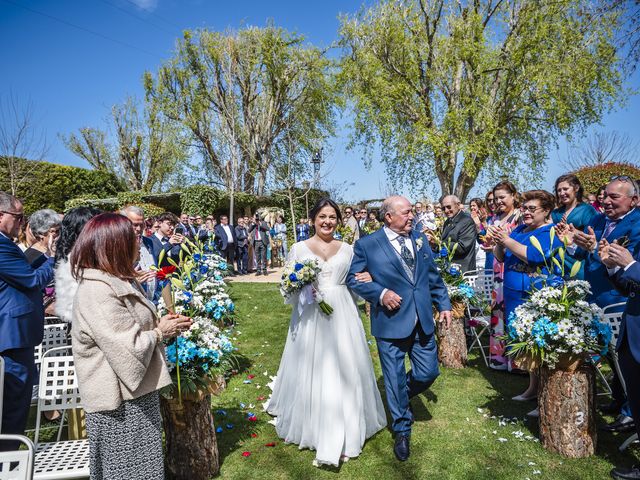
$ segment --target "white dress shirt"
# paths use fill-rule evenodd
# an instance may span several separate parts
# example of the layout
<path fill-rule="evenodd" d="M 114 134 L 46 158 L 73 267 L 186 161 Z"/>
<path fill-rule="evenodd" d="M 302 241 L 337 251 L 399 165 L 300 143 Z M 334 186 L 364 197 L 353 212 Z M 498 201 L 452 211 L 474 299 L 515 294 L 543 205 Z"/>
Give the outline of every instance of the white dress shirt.
<path fill-rule="evenodd" d="M 234 243 L 234 242 L 230 227 L 227 223 L 226 225 L 222 225 L 222 227 L 225 232 L 227 236 L 227 242 L 230 243 Z"/>

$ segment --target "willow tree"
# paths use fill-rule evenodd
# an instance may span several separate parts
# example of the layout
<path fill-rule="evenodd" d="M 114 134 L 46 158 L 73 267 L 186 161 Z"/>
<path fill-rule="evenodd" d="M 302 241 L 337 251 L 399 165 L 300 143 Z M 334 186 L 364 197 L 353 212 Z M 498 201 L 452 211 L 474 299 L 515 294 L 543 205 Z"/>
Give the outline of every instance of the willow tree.
<path fill-rule="evenodd" d="M 277 146 L 292 129 L 298 132 L 304 125 L 304 135 L 297 135 L 302 149 L 314 149 L 332 131 L 334 122 L 335 89 L 330 74 L 331 63 L 320 49 L 305 45 L 303 37 L 273 26 L 262 28 L 252 27 L 234 32 L 219 33 L 207 30 L 187 31 L 178 43 L 175 56 L 160 68 L 155 78 L 149 72 L 145 76 L 145 85 L 148 95 L 153 98 L 167 116 L 181 123 L 189 132 L 206 165 L 225 188 L 263 194 Z"/>
<path fill-rule="evenodd" d="M 342 70 L 340 74 L 346 93 L 354 108 L 355 140 L 369 147 L 380 141 L 383 158 L 391 176 L 397 180 L 428 181 L 437 178 L 443 194 L 455 194 L 464 200 L 480 174 L 493 174 L 538 172 L 543 168 L 547 149 L 560 135 L 572 135 L 597 121 L 621 99 L 622 82 L 613 36 L 619 17 L 617 10 L 590 10 L 589 0 L 430 0 L 394 0 L 382 2 L 354 16 L 341 19 Z"/>

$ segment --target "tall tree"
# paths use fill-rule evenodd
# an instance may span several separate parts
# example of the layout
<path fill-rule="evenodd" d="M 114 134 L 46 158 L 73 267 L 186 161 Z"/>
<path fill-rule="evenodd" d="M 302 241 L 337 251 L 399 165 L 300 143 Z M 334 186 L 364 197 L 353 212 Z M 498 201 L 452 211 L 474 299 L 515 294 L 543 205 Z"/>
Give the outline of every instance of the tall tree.
<path fill-rule="evenodd" d="M 388 172 L 398 181 L 410 178 L 416 183 L 434 178 L 429 173 L 432 168 L 444 194 L 455 194 L 464 200 L 480 173 L 541 171 L 549 144 L 561 135 L 570 135 L 597 121 L 621 99 L 622 80 L 612 34 L 618 23 L 619 11 L 599 12 L 600 20 L 594 23 L 589 0 L 394 0 L 384 1 L 352 17 L 343 17 L 341 23 L 341 43 L 344 49 L 341 79 L 355 110 L 355 141 L 370 147 L 379 140 Z"/>
<path fill-rule="evenodd" d="M 329 74 L 331 63 L 320 49 L 304 45 L 304 38 L 273 26 L 263 28 L 251 27 L 235 32 L 222 33 L 205 30 L 187 31 L 178 45 L 175 57 L 161 67 L 155 79 L 149 72 L 145 76 L 145 86 L 149 96 L 153 97 L 168 117 L 183 124 L 192 136 L 193 143 L 216 178 L 224 187 L 263 195 L 273 158 L 273 151 L 284 138 L 289 130 L 304 131 L 304 135 L 297 135 L 302 149 L 317 148 L 317 144 L 332 131 L 334 119 L 335 89 Z M 238 161 L 232 176 L 230 161 L 236 157 Z"/>
<path fill-rule="evenodd" d="M 187 158 L 188 151 L 178 125 L 166 118 L 153 102 L 146 102 L 142 112 L 134 98 L 128 98 L 124 103 L 112 106 L 110 118 L 114 132 L 115 147 L 112 145 L 106 132 L 100 129 L 87 127 L 80 128 L 79 133 L 61 137 L 68 149 L 97 169 L 110 172 L 119 176 L 131 190 L 153 191 L 163 187 L 173 173 L 179 170 Z"/>

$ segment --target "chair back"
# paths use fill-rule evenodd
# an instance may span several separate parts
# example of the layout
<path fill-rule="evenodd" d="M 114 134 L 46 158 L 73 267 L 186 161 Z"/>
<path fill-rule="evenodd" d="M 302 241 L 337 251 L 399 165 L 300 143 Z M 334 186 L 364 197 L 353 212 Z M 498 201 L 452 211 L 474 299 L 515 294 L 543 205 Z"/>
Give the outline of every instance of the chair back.
<path fill-rule="evenodd" d="M 463 274 L 463 278 L 471 285 L 478 294 L 482 295 L 484 300 L 490 304 L 492 301 L 492 293 L 494 286 L 494 272 L 490 269 L 480 269 L 476 270 L 472 270 Z"/>
<path fill-rule="evenodd" d="M 0 451 L 0 480 L 31 480 L 33 477 L 33 471 L 35 450 L 34 445 L 30 439 L 21 435 L 5 434 L 0 434 L 0 441 L 18 441 L 27 447 L 27 449 L 7 451 Z"/>
<path fill-rule="evenodd" d="M 603 309 L 604 316 L 603 317 L 604 322 L 608 322 L 610 326 L 612 331 L 611 345 L 616 345 L 620 332 L 620 326 L 623 313 L 622 309 L 623 311 L 626 304 L 626 302 L 620 302 L 622 303 L 613 304 L 608 306 Z"/>
<path fill-rule="evenodd" d="M 4 372 L 5 370 L 4 359 L 0 354 L 0 433 L 2 430 L 2 418 L 3 406 L 4 384 Z"/>
<path fill-rule="evenodd" d="M 67 329 L 69 324 L 63 323 L 44 325 L 44 334 L 42 343 L 34 348 L 34 358 L 36 365 L 40 364 L 43 354 L 53 348 L 67 346 L 71 343 L 70 342 Z"/>

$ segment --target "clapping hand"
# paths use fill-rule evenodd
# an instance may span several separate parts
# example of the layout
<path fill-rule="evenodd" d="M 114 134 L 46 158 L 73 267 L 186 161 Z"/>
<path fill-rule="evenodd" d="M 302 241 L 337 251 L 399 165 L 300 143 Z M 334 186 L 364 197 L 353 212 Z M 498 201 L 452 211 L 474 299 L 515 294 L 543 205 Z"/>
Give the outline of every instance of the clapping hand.
<path fill-rule="evenodd" d="M 189 329 L 192 323 L 192 319 L 188 317 L 174 313 L 170 313 L 160 318 L 157 328 L 161 331 L 163 338 L 171 338 L 180 334 L 181 332 Z"/>
<path fill-rule="evenodd" d="M 509 233 L 506 229 L 501 226 L 489 226 L 487 234 L 493 240 L 496 245 L 503 247 L 505 242 L 509 237 Z"/>
<path fill-rule="evenodd" d="M 574 244 L 574 234 L 576 230 L 573 224 L 568 224 L 562 221 L 555 225 L 555 230 L 558 237 L 565 245 L 570 245 Z"/>
<path fill-rule="evenodd" d="M 587 233 L 581 232 L 574 228 L 573 231 L 573 239 L 576 245 L 588 251 L 593 251 L 597 245 L 597 241 L 596 236 L 591 226 L 587 226 Z"/>
<path fill-rule="evenodd" d="M 623 246 L 616 243 L 608 243 L 606 239 L 603 239 L 599 245 L 599 256 L 601 260 L 608 268 L 619 267 L 623 268 L 631 264 L 634 260 L 633 256 L 629 250 Z"/>

